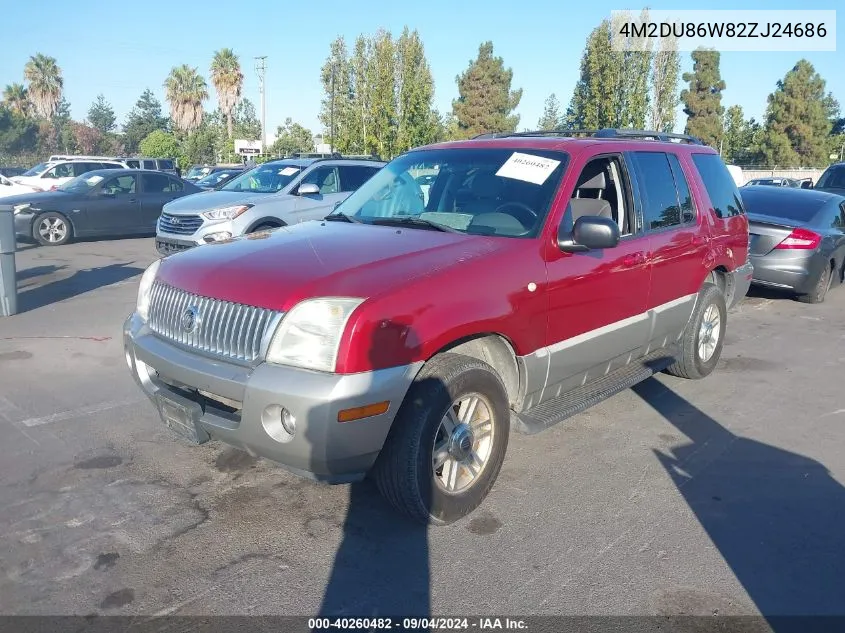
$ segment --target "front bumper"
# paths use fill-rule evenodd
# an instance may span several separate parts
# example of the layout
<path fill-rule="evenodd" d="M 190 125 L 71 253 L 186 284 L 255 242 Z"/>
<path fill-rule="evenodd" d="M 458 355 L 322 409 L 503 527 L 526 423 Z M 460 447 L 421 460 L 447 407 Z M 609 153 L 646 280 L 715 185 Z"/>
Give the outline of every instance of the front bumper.
<path fill-rule="evenodd" d="M 31 238 L 33 233 L 32 224 L 36 214 L 26 211 L 14 213 L 14 223 L 16 235 Z"/>
<path fill-rule="evenodd" d="M 731 284 L 733 290 L 728 307 L 726 308 L 731 309 L 738 305 L 746 295 L 750 287 L 754 273 L 754 266 L 750 261 L 729 273 L 732 277 Z"/>
<path fill-rule="evenodd" d="M 298 475 L 332 483 L 341 483 L 360 480 L 372 466 L 382 447 L 397 411 L 422 363 L 351 375 L 330 374 L 262 363 L 253 367 L 241 366 L 209 358 L 175 346 L 156 336 L 134 313 L 124 324 L 124 345 L 127 364 L 140 389 L 161 409 L 162 398 L 194 413 L 199 442 L 213 438 L 276 462 Z M 338 413 L 342 410 L 385 401 L 391 402 L 387 413 L 352 422 L 338 423 Z M 279 418 L 281 406 L 291 412 L 296 421 L 296 431 L 292 437 L 283 432 Z"/>

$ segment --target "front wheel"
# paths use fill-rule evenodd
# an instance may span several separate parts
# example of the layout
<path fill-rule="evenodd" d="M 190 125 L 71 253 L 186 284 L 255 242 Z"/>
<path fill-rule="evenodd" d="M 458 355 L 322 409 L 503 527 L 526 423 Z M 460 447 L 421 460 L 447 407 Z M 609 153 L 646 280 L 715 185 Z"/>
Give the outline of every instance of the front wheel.
<path fill-rule="evenodd" d="M 33 224 L 33 238 L 40 244 L 46 246 L 58 246 L 66 243 L 70 240 L 72 233 L 71 225 L 67 219 L 63 215 L 53 212 L 49 212 L 40 215 L 36 218 Z"/>
<path fill-rule="evenodd" d="M 400 512 L 419 522 L 444 526 L 467 515 L 480 505 L 495 482 L 503 462 L 508 442 L 510 413 L 506 391 L 497 373 L 484 361 L 457 354 L 442 354 L 429 361 L 414 381 L 395 419 L 373 471 L 375 481 L 382 495 Z"/>
<path fill-rule="evenodd" d="M 715 369 L 720 357 L 724 340 L 727 316 L 727 310 L 723 292 L 715 285 L 706 282 L 700 291 L 696 305 L 680 342 L 680 352 L 674 363 L 667 368 L 667 372 L 676 376 L 689 379 L 698 379 L 706 377 Z"/>

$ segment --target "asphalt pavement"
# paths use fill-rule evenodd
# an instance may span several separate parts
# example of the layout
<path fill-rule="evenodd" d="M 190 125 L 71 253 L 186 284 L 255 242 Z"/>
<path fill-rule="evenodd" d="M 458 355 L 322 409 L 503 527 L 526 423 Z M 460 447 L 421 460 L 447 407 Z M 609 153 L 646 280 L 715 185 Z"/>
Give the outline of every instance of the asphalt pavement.
<path fill-rule="evenodd" d="M 773 295 L 751 296 L 729 318 L 727 340 L 717 372 L 695 383 L 661 375 L 537 436 L 513 435 L 499 480 L 481 509 L 452 526 L 426 529 L 397 518 L 368 484 L 329 486 L 303 481 L 264 461 L 214 442 L 194 448 L 171 436 L 131 379 L 122 356 L 121 325 L 134 306 L 139 274 L 156 256 L 152 238 L 77 243 L 55 248 L 24 246 L 17 256 L 21 313 L 0 323 L 0 614 L 315 614 L 322 608 L 349 614 L 658 614 L 845 614 L 845 399 L 843 395 L 845 289 L 834 289 L 824 304 L 811 306 Z"/>

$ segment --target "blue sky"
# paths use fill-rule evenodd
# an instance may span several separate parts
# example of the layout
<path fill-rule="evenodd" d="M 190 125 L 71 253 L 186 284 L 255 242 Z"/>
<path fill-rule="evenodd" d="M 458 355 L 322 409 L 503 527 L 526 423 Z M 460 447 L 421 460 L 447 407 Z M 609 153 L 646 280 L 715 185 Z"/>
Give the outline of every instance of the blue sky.
<path fill-rule="evenodd" d="M 360 33 L 373 33 L 381 26 L 398 35 L 405 24 L 420 31 L 434 75 L 436 106 L 445 113 L 457 93 L 455 78 L 475 55 L 482 40 L 493 40 L 495 51 L 514 72 L 514 87 L 523 87 L 519 128 L 533 128 L 541 114 L 545 97 L 554 91 L 565 105 L 576 81 L 584 42 L 591 29 L 616 9 L 640 10 L 641 6 L 598 0 L 584 4 L 557 0 L 428 0 L 418 3 L 360 0 L 356 3 L 326 0 L 316 3 L 294 3 L 260 0 L 245 3 L 148 0 L 135 4 L 82 0 L 66 10 L 48 0 L 10 3 L 3 10 L 4 51 L 0 59 L 0 86 L 22 79 L 23 67 L 29 56 L 39 51 L 56 58 L 64 74 L 66 96 L 71 104 L 74 118 L 83 119 L 92 101 L 101 91 L 114 107 L 121 123 L 145 87 L 151 88 L 164 104 L 162 83 L 172 67 L 184 63 L 197 67 L 207 80 L 212 52 L 226 46 L 239 53 L 246 77 L 243 93 L 258 106 L 258 85 L 252 57 L 267 54 L 267 112 L 268 136 L 288 116 L 317 131 L 321 92 L 318 72 L 328 53 L 330 40 L 341 34 L 350 42 Z M 761 118 L 774 84 L 803 56 L 812 62 L 845 110 L 845 48 L 842 34 L 837 34 L 837 52 L 807 53 L 723 53 L 721 68 L 727 87 L 722 100 L 725 105 L 741 104 L 747 115 Z M 795 9 L 794 3 L 778 0 L 766 2 L 699 2 L 695 9 Z M 652 9 L 693 8 L 681 2 L 649 4 Z M 811 9 L 835 9 L 841 0 L 818 0 Z M 689 54 L 682 54 L 683 71 L 691 69 Z M 676 130 L 683 129 L 683 115 L 676 122 Z M 208 110 L 216 108 L 213 91 Z"/>

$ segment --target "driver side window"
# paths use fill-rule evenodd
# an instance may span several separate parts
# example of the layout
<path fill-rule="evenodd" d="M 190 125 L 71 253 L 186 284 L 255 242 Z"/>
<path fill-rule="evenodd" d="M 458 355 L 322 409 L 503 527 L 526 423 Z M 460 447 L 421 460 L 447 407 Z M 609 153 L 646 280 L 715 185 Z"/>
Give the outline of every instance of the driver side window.
<path fill-rule="evenodd" d="M 64 163 L 55 166 L 49 170 L 44 174 L 44 178 L 51 178 L 55 179 L 60 178 L 71 177 L 73 176 L 72 169 L 72 165 L 68 163 Z"/>
<path fill-rule="evenodd" d="M 580 174 L 569 204 L 572 225 L 581 216 L 597 216 L 611 219 L 619 225 L 620 235 L 629 235 L 635 232 L 629 184 L 620 157 L 616 155 L 592 158 L 585 166 Z"/>
<path fill-rule="evenodd" d="M 320 189 L 320 195 L 339 193 L 339 186 L 336 169 L 332 167 L 319 167 L 304 177 L 301 183 L 316 184 Z"/>
<path fill-rule="evenodd" d="M 136 191 L 136 175 L 126 175 L 113 178 L 104 183 L 102 190 L 107 193 L 117 195 L 123 195 L 134 194 Z"/>

